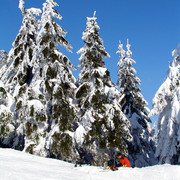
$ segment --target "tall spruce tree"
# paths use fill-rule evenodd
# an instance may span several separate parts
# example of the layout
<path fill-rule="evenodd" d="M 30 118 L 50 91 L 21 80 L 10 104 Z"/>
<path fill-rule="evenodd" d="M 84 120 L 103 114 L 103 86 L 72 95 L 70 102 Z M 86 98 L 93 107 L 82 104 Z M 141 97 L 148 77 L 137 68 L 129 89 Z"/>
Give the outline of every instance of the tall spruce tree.
<path fill-rule="evenodd" d="M 149 115 L 149 116 L 153 116 L 159 114 L 158 121 L 157 147 L 156 151 L 156 155 L 158 159 L 160 164 L 168 163 L 173 164 L 180 164 L 180 83 L 179 79 L 180 75 L 179 73 L 180 63 L 180 45 L 172 52 L 173 58 L 173 60 L 171 64 L 169 64 L 169 68 L 166 79 L 159 89 L 156 93 L 154 98 L 153 99 L 153 107 Z"/>
<path fill-rule="evenodd" d="M 152 165 L 156 162 L 154 156 L 155 147 L 150 134 L 151 131 L 150 124 L 151 121 L 148 116 L 148 112 L 146 107 L 147 103 L 144 99 L 141 93 L 141 89 L 139 88 L 140 84 L 140 79 L 136 75 L 136 70 L 131 65 L 136 62 L 131 58 L 132 54 L 128 40 L 127 43 L 127 53 L 123 48 L 123 44 L 119 43 L 119 49 L 117 52 L 120 56 L 120 60 L 118 63 L 119 68 L 118 73 L 119 78 L 117 84 L 120 89 L 120 94 L 121 96 L 120 103 L 122 107 L 122 110 L 131 123 L 130 131 L 133 138 L 133 140 L 128 142 L 128 152 L 130 161 L 132 167 L 141 167 L 145 166 Z"/>
<path fill-rule="evenodd" d="M 76 95 L 77 102 L 79 109 L 79 125 L 76 131 L 75 138 L 81 158 L 82 159 L 87 162 L 90 162 L 94 164 L 102 163 L 108 160 L 113 154 L 115 149 L 125 153 L 126 149 L 126 145 L 123 140 L 129 138 L 128 126 L 128 122 L 121 110 L 121 109 L 117 102 L 117 99 L 119 96 L 118 92 L 111 80 L 109 71 L 106 69 L 104 59 L 102 58 L 109 57 L 109 55 L 106 51 L 103 45 L 103 40 L 99 36 L 98 30 L 100 29 L 96 21 L 95 12 L 93 17 L 87 17 L 86 29 L 83 33 L 82 39 L 84 42 L 84 46 L 78 52 L 78 54 L 81 54 L 79 66 L 81 70 L 80 71 L 77 82 L 78 90 L 77 88 Z"/>
<path fill-rule="evenodd" d="M 76 153 L 73 138 L 74 129 L 76 124 L 76 115 L 75 108 L 73 105 L 73 95 L 76 87 L 75 84 L 75 79 L 71 72 L 70 68 L 74 70 L 75 68 L 68 58 L 63 54 L 60 51 L 57 47 L 59 45 L 64 46 L 66 50 L 71 51 L 71 46 L 65 38 L 67 33 L 57 22 L 56 19 L 61 20 L 62 18 L 60 14 L 53 8 L 59 5 L 52 0 L 47 0 L 43 5 L 43 11 L 40 24 L 40 30 L 38 34 L 37 41 L 36 52 L 33 58 L 33 70 L 34 76 L 30 88 L 31 88 L 29 99 L 30 104 L 28 112 L 29 118 L 27 123 L 26 134 L 26 142 L 25 150 L 29 152 L 39 154 L 43 156 L 51 157 L 66 160 L 76 160 Z M 37 102 L 39 103 L 41 108 L 37 108 Z"/>
<path fill-rule="evenodd" d="M 11 108 L 10 108 L 13 114 L 13 124 L 15 128 L 13 142 L 11 142 L 11 146 L 16 149 L 22 150 L 24 147 L 24 124 L 26 120 L 25 112 L 27 104 L 26 99 L 29 85 L 32 79 L 32 71 L 31 62 L 36 41 L 35 40 L 37 33 L 37 26 L 38 28 L 37 20 L 34 15 L 40 16 L 41 10 L 33 8 L 25 9 L 23 0 L 19 0 L 19 7 L 22 12 L 23 19 L 22 25 L 16 38 L 13 44 L 13 46 L 8 55 L 7 62 L 7 69 L 3 75 L 1 79 L 5 86 L 6 91 L 10 93 L 13 98 Z"/>
<path fill-rule="evenodd" d="M 32 78 L 31 68 L 31 62 L 33 55 L 33 50 L 35 49 L 36 43 L 37 30 L 38 26 L 37 20 L 34 15 L 39 16 L 42 10 L 34 8 L 26 9 L 25 9 L 23 0 L 20 0 L 19 4 L 19 8 L 21 9 L 23 17 L 22 25 L 17 36 L 16 37 L 15 41 L 13 42 L 13 46 L 8 55 L 7 64 L 9 65 L 5 74 L 2 78 L 2 81 L 6 84 L 10 86 L 10 89 L 11 93 L 14 93 L 16 85 L 18 84 L 21 86 L 25 84 L 29 84 Z"/>

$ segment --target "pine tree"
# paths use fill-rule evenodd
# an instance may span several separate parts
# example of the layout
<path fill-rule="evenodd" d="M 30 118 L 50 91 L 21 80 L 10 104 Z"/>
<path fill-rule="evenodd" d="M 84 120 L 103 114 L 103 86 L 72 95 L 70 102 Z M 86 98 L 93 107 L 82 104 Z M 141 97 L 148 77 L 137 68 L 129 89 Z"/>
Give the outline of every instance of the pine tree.
<path fill-rule="evenodd" d="M 27 98 L 28 86 L 29 86 L 33 76 L 32 71 L 32 65 L 31 63 L 33 54 L 33 50 L 35 47 L 37 31 L 38 23 L 37 25 L 37 20 L 34 15 L 38 16 L 41 12 L 41 10 L 33 8 L 27 9 L 24 8 L 24 0 L 19 0 L 19 7 L 22 12 L 23 18 L 23 22 L 18 34 L 14 42 L 13 41 L 13 46 L 8 55 L 7 62 L 7 69 L 1 78 L 5 86 L 6 91 L 13 97 L 11 110 L 13 114 L 13 122 L 15 127 L 13 143 L 12 142 L 11 146 L 16 149 L 22 150 L 24 146 L 24 124 L 26 121 L 26 115 L 25 111 L 27 106 L 26 96 Z"/>
<path fill-rule="evenodd" d="M 60 51 L 57 47 L 59 45 L 64 46 L 67 51 L 71 51 L 72 48 L 68 41 L 65 39 L 67 32 L 57 23 L 56 19 L 61 20 L 62 18 L 60 14 L 53 8 L 59 5 L 52 0 L 47 0 L 43 5 L 43 12 L 41 17 L 40 28 L 37 38 L 36 54 L 33 57 L 33 70 L 34 76 L 31 85 L 30 97 L 29 102 L 33 102 L 28 111 L 31 118 L 28 119 L 26 131 L 27 137 L 26 136 L 27 143 L 24 149 L 29 152 L 39 154 L 45 156 L 67 160 L 71 160 L 76 159 L 75 147 L 73 141 L 73 135 L 76 122 L 76 115 L 75 108 L 73 104 L 73 95 L 76 87 L 75 84 L 75 79 L 71 72 L 70 68 L 74 70 L 75 68 L 68 58 L 63 54 Z M 43 107 L 39 110 L 36 106 L 36 100 Z"/>
<path fill-rule="evenodd" d="M 179 112 L 180 106 L 180 88 L 179 84 L 180 84 L 179 80 L 180 74 L 179 75 L 180 61 L 180 48 L 179 50 L 180 45 L 172 52 L 173 58 L 173 60 L 171 64 L 169 64 L 169 68 L 166 79 L 159 89 L 156 93 L 154 98 L 153 99 L 153 107 L 149 115 L 149 116 L 153 116 L 159 114 L 158 121 L 157 147 L 156 151 L 156 155 L 158 159 L 160 164 L 168 163 L 173 164 L 180 164 L 180 114 L 180 110 Z"/>
<path fill-rule="evenodd" d="M 103 40 L 99 36 L 98 30 L 100 29 L 96 21 L 95 12 L 93 17 L 87 17 L 87 26 L 83 34 L 82 39 L 84 42 L 84 46 L 78 52 L 78 54 L 81 54 L 79 66 L 81 70 L 80 71 L 77 82 L 78 90 L 77 88 L 76 95 L 77 102 L 79 109 L 79 126 L 76 131 L 76 141 L 81 158 L 82 159 L 87 162 L 91 162 L 97 165 L 99 160 L 102 163 L 108 160 L 112 156 L 115 147 L 119 150 L 126 152 L 126 145 L 124 142 L 124 138 L 128 138 L 128 130 L 124 128 L 128 127 L 128 123 L 117 102 L 118 92 L 111 80 L 109 71 L 106 69 L 105 64 L 103 58 L 110 56 L 106 51 L 103 45 Z"/>
<path fill-rule="evenodd" d="M 21 9 L 23 17 L 23 23 L 15 40 L 13 44 L 13 48 L 10 50 L 7 61 L 8 65 L 8 68 L 5 74 L 2 79 L 5 83 L 6 84 L 16 87 L 17 82 L 21 86 L 25 84 L 29 84 L 32 78 L 32 73 L 31 71 L 32 67 L 31 62 L 33 54 L 33 49 L 35 49 L 36 44 L 37 29 L 38 27 L 37 20 L 34 16 L 34 15 L 39 16 L 41 12 L 41 10 L 33 8 L 27 9 L 24 8 L 24 1 L 20 0 L 19 7 Z M 14 93 L 15 89 L 14 87 L 12 90 L 11 88 L 11 93 Z"/>
<path fill-rule="evenodd" d="M 139 88 L 140 84 L 140 79 L 136 75 L 136 70 L 131 65 L 136 62 L 131 58 L 132 54 L 128 40 L 127 43 L 127 53 L 123 48 L 123 44 L 119 43 L 119 49 L 117 52 L 120 56 L 120 60 L 118 63 L 119 68 L 118 73 L 119 78 L 117 84 L 119 87 L 121 96 L 120 103 L 122 107 L 122 110 L 131 123 L 130 131 L 133 138 L 133 140 L 128 142 L 128 152 L 132 167 L 139 167 L 151 165 L 155 163 L 154 152 L 155 148 L 150 133 L 150 124 L 148 124 L 152 121 L 148 118 L 148 113 L 146 105 L 148 105 L 144 99 L 141 93 L 141 89 Z"/>

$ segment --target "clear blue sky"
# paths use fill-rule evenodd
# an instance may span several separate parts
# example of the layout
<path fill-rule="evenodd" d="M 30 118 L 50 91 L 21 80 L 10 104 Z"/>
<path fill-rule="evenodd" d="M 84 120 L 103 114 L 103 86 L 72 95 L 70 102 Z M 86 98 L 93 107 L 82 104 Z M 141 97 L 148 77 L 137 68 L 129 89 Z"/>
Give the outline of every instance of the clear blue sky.
<path fill-rule="evenodd" d="M 158 89 L 165 79 L 168 68 L 168 62 L 172 61 L 171 51 L 175 49 L 180 42 L 180 0 L 55 0 L 60 6 L 56 8 L 63 18 L 59 23 L 68 33 L 67 39 L 73 47 L 73 52 L 72 54 L 63 50 L 64 54 L 68 56 L 73 64 L 77 66 L 79 62 L 78 60 L 79 56 L 75 53 L 83 46 L 82 33 L 86 27 L 86 17 L 92 17 L 95 9 L 96 11 L 97 21 L 100 27 L 100 37 L 103 39 L 105 48 L 112 58 L 105 58 L 106 66 L 109 70 L 113 81 L 116 85 L 117 79 L 117 72 L 118 70 L 117 63 L 120 59 L 116 53 L 120 39 L 125 46 L 126 44 L 126 39 L 128 38 L 130 42 L 133 54 L 132 58 L 137 62 L 132 66 L 137 70 L 137 75 L 141 80 L 141 86 L 142 94 L 149 104 L 149 108 L 151 109 L 152 99 Z M 8 52 L 11 48 L 14 40 L 22 24 L 22 17 L 21 12 L 18 7 L 19 0 L 1 0 L 0 13 L 0 49 L 3 49 Z M 25 0 L 25 7 L 28 8 L 34 7 L 41 8 L 45 0 Z M 77 77 L 78 71 L 72 73 Z"/>

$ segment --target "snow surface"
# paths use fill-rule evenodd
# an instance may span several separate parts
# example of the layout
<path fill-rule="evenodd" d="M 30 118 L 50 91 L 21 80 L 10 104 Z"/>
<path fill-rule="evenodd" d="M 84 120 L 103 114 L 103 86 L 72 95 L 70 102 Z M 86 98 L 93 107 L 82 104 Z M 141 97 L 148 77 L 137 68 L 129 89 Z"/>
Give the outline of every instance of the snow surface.
<path fill-rule="evenodd" d="M 58 160 L 45 158 L 10 149 L 4 149 L 0 148 L 0 180 L 114 180 L 118 179 L 135 180 L 180 180 L 180 166 L 170 165 L 167 164 L 154 166 L 143 168 L 125 168 L 121 167 L 118 171 L 103 171 L 103 168 L 90 166 L 74 167 L 74 165 L 70 163 L 65 162 Z"/>

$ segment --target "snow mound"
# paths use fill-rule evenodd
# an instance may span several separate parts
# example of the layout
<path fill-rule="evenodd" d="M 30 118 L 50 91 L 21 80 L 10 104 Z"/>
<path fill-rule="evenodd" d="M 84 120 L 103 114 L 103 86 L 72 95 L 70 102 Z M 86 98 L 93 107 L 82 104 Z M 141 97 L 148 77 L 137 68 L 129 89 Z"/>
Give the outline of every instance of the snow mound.
<path fill-rule="evenodd" d="M 164 164 L 166 165 L 160 165 L 143 168 L 121 168 L 117 171 L 113 172 L 114 171 L 105 171 L 100 167 L 87 166 L 79 167 L 74 167 L 74 165 L 70 163 L 64 162 L 59 160 L 44 158 L 17 151 L 10 149 L 0 149 L 0 179 L 3 180 L 63 180 L 105 180 L 103 179 L 110 180 L 120 179 L 133 180 L 180 180 L 180 166 L 170 165 Z"/>

